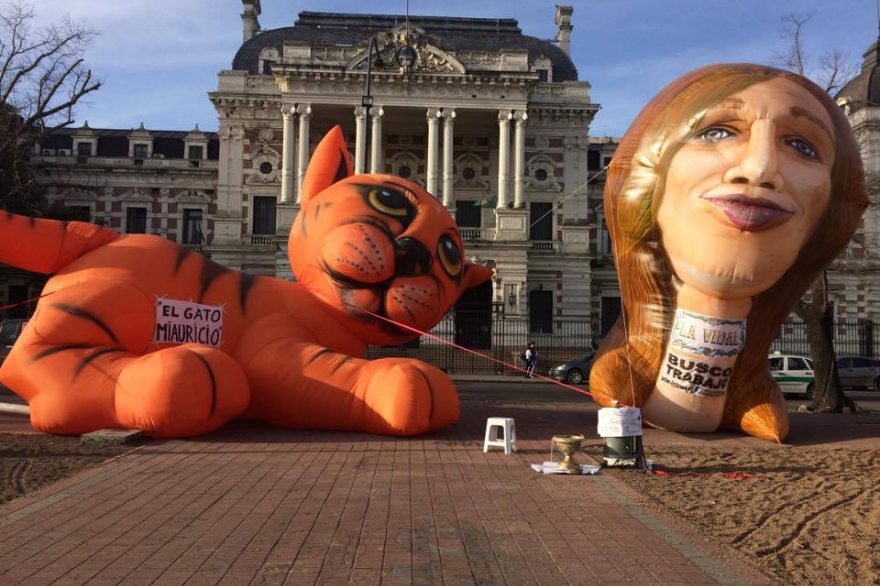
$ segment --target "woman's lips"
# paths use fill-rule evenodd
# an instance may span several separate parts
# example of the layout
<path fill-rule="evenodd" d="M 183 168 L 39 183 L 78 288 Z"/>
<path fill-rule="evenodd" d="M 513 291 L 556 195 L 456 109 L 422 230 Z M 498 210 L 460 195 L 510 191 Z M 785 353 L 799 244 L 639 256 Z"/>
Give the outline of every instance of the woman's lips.
<path fill-rule="evenodd" d="M 777 226 L 785 222 L 793 216 L 794 212 L 786 209 L 771 200 L 740 195 L 722 196 L 704 197 L 703 199 L 720 211 L 734 227 L 746 231 L 757 231 L 766 230 Z"/>

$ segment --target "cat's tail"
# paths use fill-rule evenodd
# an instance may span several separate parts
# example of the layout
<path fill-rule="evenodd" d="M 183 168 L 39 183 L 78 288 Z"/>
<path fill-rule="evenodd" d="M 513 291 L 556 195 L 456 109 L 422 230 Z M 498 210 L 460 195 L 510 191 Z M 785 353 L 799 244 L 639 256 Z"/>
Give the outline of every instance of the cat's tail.
<path fill-rule="evenodd" d="M 17 215 L 9 212 L 0 212 L 0 262 L 18 268 L 40 273 L 52 274 L 58 271 L 74 260 L 120 237 L 119 233 L 111 229 L 88 223 L 75 221 L 70 222 L 35 218 Z"/>

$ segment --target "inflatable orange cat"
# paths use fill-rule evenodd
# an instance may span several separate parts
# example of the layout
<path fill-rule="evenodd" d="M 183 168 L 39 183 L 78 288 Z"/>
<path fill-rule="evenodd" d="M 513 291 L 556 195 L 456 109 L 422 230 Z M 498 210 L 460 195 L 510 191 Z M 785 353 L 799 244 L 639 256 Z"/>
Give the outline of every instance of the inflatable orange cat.
<path fill-rule="evenodd" d="M 126 235 L 93 224 L 33 219 L 9 214 L 0 215 L 0 262 L 31 271 L 52 273 L 33 317 L 0 370 L 0 381 L 29 402 L 33 427 L 52 434 L 79 434 L 103 428 L 137 428 L 154 437 L 186 437 L 210 432 L 235 417 L 256 418 L 284 427 L 364 431 L 392 435 L 413 435 L 444 427 L 459 419 L 458 395 L 447 375 L 426 363 L 404 358 L 363 359 L 368 344 L 396 345 L 417 335 L 373 316 L 378 315 L 422 331 L 436 325 L 465 289 L 489 279 L 491 270 L 465 261 L 459 232 L 449 212 L 421 187 L 393 175 L 353 175 L 342 132 L 337 126 L 319 143 L 305 178 L 299 213 L 289 236 L 289 255 L 298 283 L 232 271 L 158 236 Z"/>

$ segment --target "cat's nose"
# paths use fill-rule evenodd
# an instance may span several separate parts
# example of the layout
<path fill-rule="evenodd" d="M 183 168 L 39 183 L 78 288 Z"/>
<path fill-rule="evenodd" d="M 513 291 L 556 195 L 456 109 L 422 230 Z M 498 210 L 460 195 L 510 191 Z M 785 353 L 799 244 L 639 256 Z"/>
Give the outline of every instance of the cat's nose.
<path fill-rule="evenodd" d="M 430 271 L 432 264 L 432 255 L 425 246 L 416 239 L 406 237 L 395 240 L 395 250 L 396 274 L 400 276 L 413 276 L 425 274 Z"/>

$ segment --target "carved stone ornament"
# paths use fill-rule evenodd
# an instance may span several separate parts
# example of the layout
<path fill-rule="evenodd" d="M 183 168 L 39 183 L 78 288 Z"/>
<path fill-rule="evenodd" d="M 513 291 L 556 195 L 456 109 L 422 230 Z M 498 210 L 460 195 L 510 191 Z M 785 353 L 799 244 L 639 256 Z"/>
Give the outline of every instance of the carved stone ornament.
<path fill-rule="evenodd" d="M 377 45 L 379 53 L 378 61 L 373 54 L 372 71 L 395 72 L 408 73 L 412 72 L 433 73 L 466 73 L 465 69 L 459 61 L 449 54 L 435 46 L 429 44 L 423 30 L 417 27 L 408 27 L 401 25 L 390 31 L 377 35 Z M 367 69 L 370 52 L 368 43 L 367 48 L 350 61 L 346 69 L 359 71 Z M 409 67 L 402 66 L 398 59 L 401 47 L 411 47 L 415 52 L 415 63 Z"/>
<path fill-rule="evenodd" d="M 248 183 L 266 184 L 271 183 L 275 183 L 280 181 L 279 172 L 279 166 L 280 158 L 276 152 L 274 156 L 268 152 L 256 154 L 252 157 L 253 172 L 248 179 Z"/>
<path fill-rule="evenodd" d="M 66 200 L 81 200 L 94 201 L 98 199 L 97 195 L 93 192 L 79 187 L 68 187 L 59 194 L 59 197 Z"/>
<path fill-rule="evenodd" d="M 454 187 L 486 190 L 489 189 L 489 183 L 483 176 L 483 169 L 486 164 L 486 162 L 474 153 L 467 153 L 458 157 L 454 162 L 454 170 L 455 174 Z"/>
<path fill-rule="evenodd" d="M 152 202 L 153 198 L 147 193 L 137 187 L 136 187 L 125 193 L 121 194 L 118 199 L 120 200 L 132 202 Z"/>
<path fill-rule="evenodd" d="M 211 203 L 211 197 L 201 190 L 190 189 L 181 192 L 175 196 L 174 201 L 178 203 L 188 203 L 207 204 Z"/>
<path fill-rule="evenodd" d="M 562 188 L 555 176 L 555 162 L 548 156 L 540 154 L 533 157 L 527 161 L 528 176 L 526 183 L 526 187 L 533 190 L 544 191 L 561 192 Z"/>

